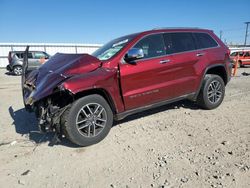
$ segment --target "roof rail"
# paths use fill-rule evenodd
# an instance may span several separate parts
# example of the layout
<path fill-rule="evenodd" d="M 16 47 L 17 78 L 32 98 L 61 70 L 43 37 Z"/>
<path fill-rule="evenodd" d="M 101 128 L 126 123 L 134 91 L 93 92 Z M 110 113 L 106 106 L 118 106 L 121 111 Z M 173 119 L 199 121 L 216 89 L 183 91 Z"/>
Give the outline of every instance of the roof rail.
<path fill-rule="evenodd" d="M 151 30 L 156 30 L 169 29 L 201 29 L 197 27 L 156 27 L 158 28 L 154 28 Z"/>

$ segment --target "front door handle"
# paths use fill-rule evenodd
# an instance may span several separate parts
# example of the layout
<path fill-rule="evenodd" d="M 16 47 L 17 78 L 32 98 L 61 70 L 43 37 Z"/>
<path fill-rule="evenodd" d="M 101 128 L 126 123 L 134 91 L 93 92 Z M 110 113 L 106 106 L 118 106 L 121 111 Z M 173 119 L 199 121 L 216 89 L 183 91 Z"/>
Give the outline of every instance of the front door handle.
<path fill-rule="evenodd" d="M 158 63 L 162 64 L 169 63 L 171 61 L 168 59 L 164 60 L 162 60 Z"/>
<path fill-rule="evenodd" d="M 196 56 L 199 57 L 206 55 L 204 54 L 206 53 L 197 53 Z"/>

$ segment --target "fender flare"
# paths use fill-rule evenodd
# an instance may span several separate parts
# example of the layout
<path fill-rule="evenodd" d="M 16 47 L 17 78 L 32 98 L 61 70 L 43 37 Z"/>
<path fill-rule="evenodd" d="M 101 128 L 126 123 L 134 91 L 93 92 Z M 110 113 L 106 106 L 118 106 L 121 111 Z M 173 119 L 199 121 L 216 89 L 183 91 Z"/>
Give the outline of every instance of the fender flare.
<path fill-rule="evenodd" d="M 197 98 L 200 92 L 200 90 L 202 86 L 204 79 L 208 71 L 213 68 L 218 67 L 222 67 L 224 70 L 226 74 L 226 84 L 228 81 L 228 76 L 225 65 L 223 64 L 218 64 L 214 65 L 211 65 L 207 67 L 206 68 L 204 72 L 201 80 L 200 81 L 199 87 L 198 88 L 192 100 L 194 100 L 194 102 Z"/>

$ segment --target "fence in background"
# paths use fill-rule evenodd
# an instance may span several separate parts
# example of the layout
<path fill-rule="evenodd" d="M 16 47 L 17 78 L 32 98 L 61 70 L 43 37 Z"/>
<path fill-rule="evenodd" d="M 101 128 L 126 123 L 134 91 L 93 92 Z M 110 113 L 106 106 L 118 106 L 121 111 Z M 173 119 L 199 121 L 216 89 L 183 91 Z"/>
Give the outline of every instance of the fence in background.
<path fill-rule="evenodd" d="M 24 51 L 27 45 L 31 46 L 30 47 L 30 51 L 44 51 L 51 55 L 53 55 L 58 52 L 65 53 L 88 53 L 90 54 L 96 50 L 102 45 L 98 44 L 66 44 L 54 43 L 56 44 L 48 43 L 43 44 L 39 43 L 0 43 L 0 68 L 2 67 L 6 67 L 8 64 L 8 55 L 9 51 Z"/>
<path fill-rule="evenodd" d="M 46 44 L 38 43 L 0 43 L 0 68 L 5 67 L 8 65 L 8 55 L 9 51 L 24 51 L 27 45 L 29 45 L 31 51 L 36 51 L 36 50 L 40 51 L 44 51 L 51 55 L 53 55 L 58 52 L 65 53 L 88 53 L 90 54 L 102 46 L 99 44 L 75 44 L 51 43 L 44 43 Z M 245 47 L 239 46 L 229 46 L 229 47 L 231 51 L 246 50 L 250 50 L 250 46 Z"/>
<path fill-rule="evenodd" d="M 246 50 L 244 51 L 249 50 L 250 52 L 250 47 L 229 47 L 229 48 L 231 52 L 231 53 L 235 51 L 237 51 Z"/>

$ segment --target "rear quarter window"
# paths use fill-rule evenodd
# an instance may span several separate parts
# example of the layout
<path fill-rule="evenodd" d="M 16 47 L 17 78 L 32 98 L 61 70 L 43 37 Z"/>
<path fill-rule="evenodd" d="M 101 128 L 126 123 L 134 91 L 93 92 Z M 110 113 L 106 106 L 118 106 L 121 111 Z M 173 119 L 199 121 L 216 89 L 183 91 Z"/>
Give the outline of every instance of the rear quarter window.
<path fill-rule="evenodd" d="M 197 41 L 198 48 L 201 49 L 206 48 L 210 48 L 217 47 L 218 45 L 217 43 L 209 34 L 205 33 L 194 33 L 194 35 Z"/>
<path fill-rule="evenodd" d="M 34 52 L 34 59 L 36 59 L 45 58 L 46 57 L 45 53 L 41 52 Z"/>

